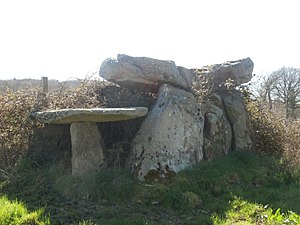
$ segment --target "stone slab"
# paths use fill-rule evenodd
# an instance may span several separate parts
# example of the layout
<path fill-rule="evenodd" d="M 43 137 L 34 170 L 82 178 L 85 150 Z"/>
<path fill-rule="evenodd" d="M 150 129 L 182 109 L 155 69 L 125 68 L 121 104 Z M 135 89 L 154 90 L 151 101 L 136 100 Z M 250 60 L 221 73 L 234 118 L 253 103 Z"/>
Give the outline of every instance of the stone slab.
<path fill-rule="evenodd" d="M 229 79 L 231 80 L 233 86 L 237 86 L 248 82 L 251 80 L 253 71 L 254 65 L 253 61 L 249 58 L 244 58 L 246 59 L 242 59 L 234 61 L 228 61 L 221 64 L 217 64 L 206 66 L 202 68 L 197 70 L 197 75 L 196 82 L 203 82 L 203 78 L 207 79 L 214 87 L 214 89 L 227 89 L 226 84 Z"/>
<path fill-rule="evenodd" d="M 102 122 L 117 121 L 128 120 L 145 116 L 148 112 L 148 108 L 144 107 L 133 107 L 129 108 L 100 108 L 84 109 L 80 108 L 74 109 L 65 109 L 37 112 L 31 114 L 31 118 L 43 123 L 52 124 L 70 124 L 73 122 Z"/>
<path fill-rule="evenodd" d="M 121 86 L 136 90 L 148 90 L 153 92 L 157 92 L 160 86 L 165 83 L 169 84 L 185 89 L 190 89 L 193 74 L 188 70 L 182 67 L 178 68 L 174 61 L 166 60 L 161 60 L 145 57 L 133 57 L 123 54 L 119 54 L 116 59 L 107 59 L 102 63 L 100 68 L 99 75 L 103 78 L 109 81 L 120 85 Z"/>

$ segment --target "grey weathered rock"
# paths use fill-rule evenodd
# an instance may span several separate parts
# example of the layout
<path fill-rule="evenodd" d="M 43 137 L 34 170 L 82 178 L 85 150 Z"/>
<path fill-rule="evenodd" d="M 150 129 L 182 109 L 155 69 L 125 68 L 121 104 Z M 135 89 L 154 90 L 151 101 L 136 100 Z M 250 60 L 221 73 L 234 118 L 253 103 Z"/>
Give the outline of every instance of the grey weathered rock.
<path fill-rule="evenodd" d="M 235 92 L 230 93 L 226 92 L 224 92 L 221 97 L 222 97 L 225 108 L 228 115 L 228 118 L 230 123 L 232 127 L 233 132 L 234 148 L 239 151 L 248 151 L 252 149 L 252 143 L 250 135 L 250 131 L 249 120 L 248 115 L 246 111 L 243 99 L 240 95 L 239 93 Z"/>
<path fill-rule="evenodd" d="M 134 107 L 130 108 L 103 108 L 81 109 L 65 109 L 55 110 L 40 112 L 36 112 L 31 115 L 31 117 L 42 123 L 57 124 L 69 124 L 73 122 L 97 122 L 118 121 L 127 120 L 142 117 L 146 115 L 149 110 L 145 107 Z"/>
<path fill-rule="evenodd" d="M 70 127 L 71 134 L 72 150 L 72 176 L 82 176 L 90 172 L 94 172 L 99 170 L 103 166 L 104 162 L 104 157 L 103 153 L 104 145 L 101 135 L 100 131 L 95 123 L 85 122 L 73 122 Z"/>
<path fill-rule="evenodd" d="M 140 129 L 132 143 L 132 153 L 129 163 L 133 172 L 141 181 L 146 180 L 159 179 L 175 173 L 187 167 L 200 161 L 203 156 L 202 152 L 203 140 L 203 118 L 200 106 L 195 100 L 194 96 L 190 93 L 174 87 L 170 85 L 165 84 L 160 87 L 157 101 L 152 110 L 143 122 Z"/>
<path fill-rule="evenodd" d="M 226 117 L 226 114 L 223 108 L 222 101 L 220 97 L 214 94 L 210 101 L 205 102 L 204 113 L 204 121 L 205 119 L 204 128 L 204 142 L 203 151 L 205 159 L 211 159 L 216 156 L 227 155 L 232 147 L 232 131 L 231 126 L 229 122 Z"/>
<path fill-rule="evenodd" d="M 187 83 L 189 87 L 193 87 L 192 86 L 195 81 L 196 77 L 196 71 L 192 69 L 188 69 L 184 67 L 179 66 L 177 67 L 179 72 L 180 76 L 184 78 Z"/>
<path fill-rule="evenodd" d="M 182 68 L 178 69 L 174 62 L 172 61 L 159 60 L 151 58 L 143 57 L 133 57 L 125 55 L 119 54 L 116 59 L 108 59 L 103 62 L 100 68 L 100 76 L 107 80 L 118 84 L 122 86 L 140 89 L 149 89 L 155 92 L 158 90 L 161 84 L 166 83 L 186 89 L 190 89 L 193 74 L 189 73 Z M 182 74 L 178 71 L 182 71 Z"/>
<path fill-rule="evenodd" d="M 216 64 L 208 66 L 206 66 L 198 70 L 198 73 L 196 81 L 201 82 L 203 78 L 206 79 L 213 85 L 214 89 L 224 89 L 226 88 L 226 84 L 229 78 L 231 80 L 231 84 L 228 85 L 230 85 L 237 86 L 241 84 L 249 82 L 251 79 L 254 65 L 251 59 L 249 58 L 244 58 L 246 59 L 242 59 L 235 61 L 231 61 L 225 62 L 221 64 Z"/>

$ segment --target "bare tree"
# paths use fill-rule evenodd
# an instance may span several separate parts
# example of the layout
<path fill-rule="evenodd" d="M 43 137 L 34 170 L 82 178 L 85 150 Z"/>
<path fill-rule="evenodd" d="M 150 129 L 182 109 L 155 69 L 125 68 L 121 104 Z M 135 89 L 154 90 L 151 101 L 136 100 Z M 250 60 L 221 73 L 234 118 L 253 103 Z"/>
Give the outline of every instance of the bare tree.
<path fill-rule="evenodd" d="M 255 86 L 255 87 L 257 95 L 256 96 L 260 101 L 262 103 L 266 103 L 268 106 L 269 110 L 272 110 L 273 108 L 273 99 L 272 92 L 274 88 L 275 83 L 275 79 L 274 76 L 269 75 L 267 76 L 261 76 L 258 83 L 260 84 Z"/>
<path fill-rule="evenodd" d="M 270 111 L 272 109 L 275 101 L 283 104 L 287 118 L 296 118 L 296 109 L 300 107 L 300 69 L 296 68 L 288 67 L 283 67 L 278 70 L 273 72 L 269 75 L 263 78 L 259 91 L 259 95 L 262 101 L 268 102 Z"/>

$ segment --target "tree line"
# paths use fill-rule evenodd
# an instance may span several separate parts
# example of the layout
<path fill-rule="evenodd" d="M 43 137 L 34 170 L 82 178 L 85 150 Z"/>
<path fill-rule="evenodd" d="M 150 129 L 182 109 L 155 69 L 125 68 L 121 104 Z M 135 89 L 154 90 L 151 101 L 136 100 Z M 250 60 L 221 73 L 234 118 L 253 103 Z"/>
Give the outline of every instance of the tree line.
<path fill-rule="evenodd" d="M 293 119 L 299 118 L 300 104 L 300 69 L 291 67 L 282 67 L 282 68 L 271 73 L 266 76 L 260 77 L 260 81 L 258 86 L 256 86 L 257 91 L 256 91 L 259 102 L 266 104 L 269 110 L 283 109 L 286 118 Z"/>

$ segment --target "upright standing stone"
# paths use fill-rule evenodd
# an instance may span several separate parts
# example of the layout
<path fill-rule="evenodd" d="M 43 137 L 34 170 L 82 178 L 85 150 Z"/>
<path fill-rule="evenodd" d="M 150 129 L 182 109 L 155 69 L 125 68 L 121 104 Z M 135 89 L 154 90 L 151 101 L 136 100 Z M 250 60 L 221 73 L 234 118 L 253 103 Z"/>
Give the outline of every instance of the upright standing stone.
<path fill-rule="evenodd" d="M 142 124 L 140 129 L 133 141 L 132 146 L 132 154 L 130 158 L 130 163 L 132 171 L 141 181 L 146 180 L 162 179 L 200 161 L 203 156 L 202 152 L 203 140 L 203 118 L 200 106 L 195 100 L 195 97 L 190 93 L 172 86 L 164 84 L 160 88 L 157 101 L 150 113 Z"/>
<path fill-rule="evenodd" d="M 252 149 L 252 143 L 250 135 L 249 120 L 248 115 L 246 111 L 243 99 L 237 92 L 229 93 L 224 93 L 223 92 L 222 97 L 226 111 L 227 112 L 229 121 L 232 127 L 234 143 L 234 146 L 235 150 L 240 151 L 248 151 Z"/>
<path fill-rule="evenodd" d="M 226 116 L 222 102 L 220 97 L 216 95 L 213 95 L 210 100 L 205 103 L 204 112 L 204 142 L 203 151 L 205 159 L 211 159 L 217 156 L 227 155 L 232 147 L 232 129 L 230 124 Z"/>
<path fill-rule="evenodd" d="M 104 146 L 100 131 L 95 123 L 89 122 L 73 122 L 70 127 L 71 134 L 72 152 L 72 172 L 73 176 L 81 176 L 90 172 L 97 171 L 103 166 L 104 160 L 103 152 Z"/>

